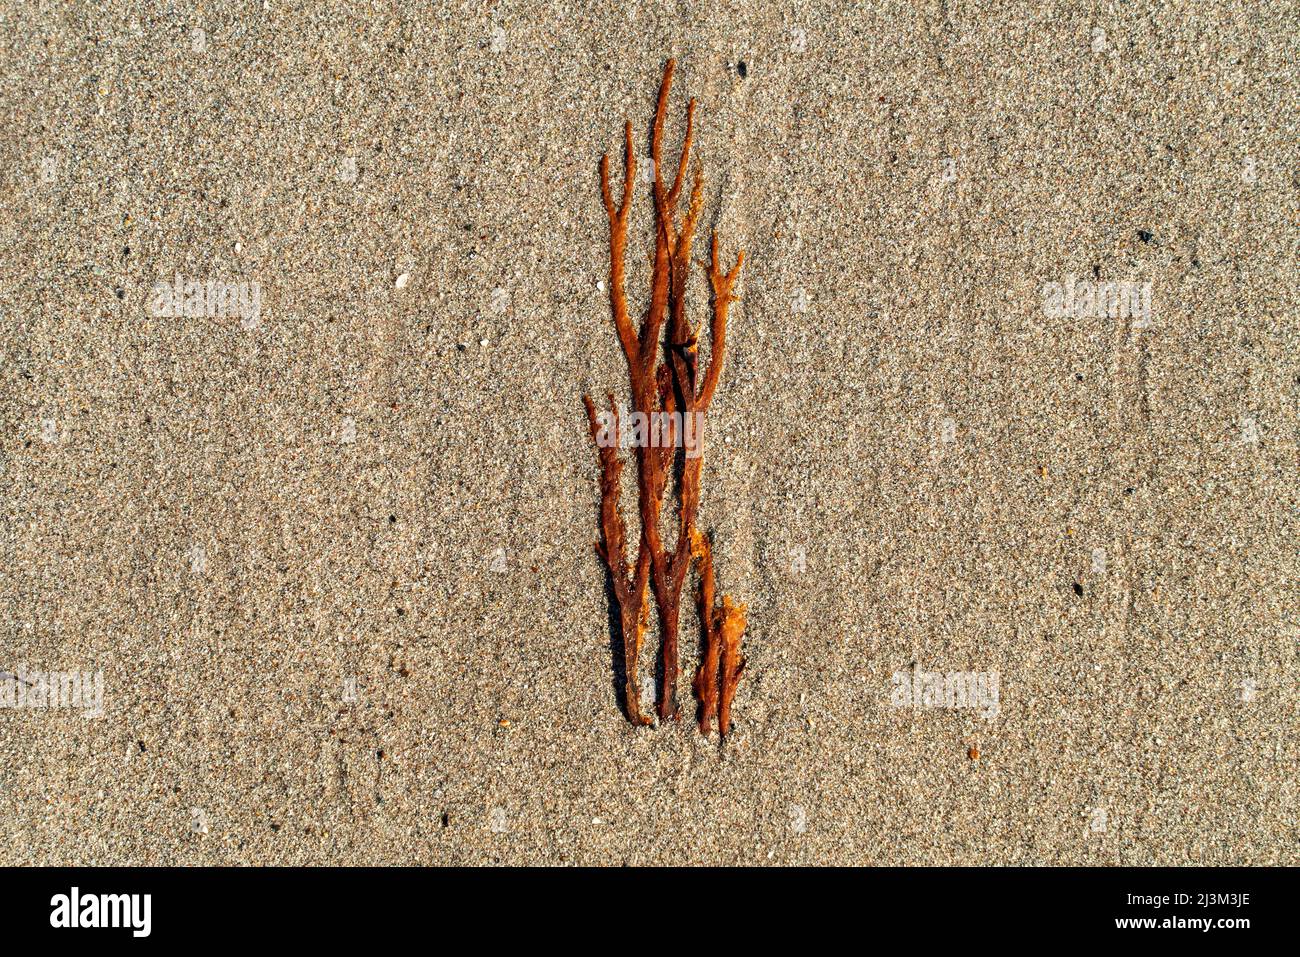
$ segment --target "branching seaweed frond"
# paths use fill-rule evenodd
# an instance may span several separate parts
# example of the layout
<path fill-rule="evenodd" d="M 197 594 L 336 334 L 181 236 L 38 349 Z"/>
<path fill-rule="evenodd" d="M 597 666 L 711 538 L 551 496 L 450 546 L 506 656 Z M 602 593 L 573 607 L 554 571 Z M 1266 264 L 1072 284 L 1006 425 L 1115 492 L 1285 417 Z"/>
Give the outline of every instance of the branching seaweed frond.
<path fill-rule="evenodd" d="M 649 597 L 652 592 L 659 612 L 662 687 L 657 710 L 660 721 L 677 718 L 678 643 L 681 597 L 692 567 L 699 575 L 698 607 L 702 636 L 702 660 L 692 684 L 700 703 L 700 730 L 707 735 L 716 721 L 721 735 L 730 729 L 730 709 L 744 665 L 740 650 L 747 610 L 725 595 L 717 603 L 712 543 L 697 527 L 703 471 L 703 418 L 713 399 L 723 367 L 728 313 L 744 260 L 743 250 L 730 271 L 720 269 L 718 236 L 713 233 L 707 273 L 711 289 L 710 360 L 701 380 L 699 366 L 699 337 L 686 308 L 692 245 L 703 207 L 704 175 L 697 163 L 684 215 L 677 217 L 695 135 L 696 100 L 689 100 L 682 148 L 671 186 L 664 181 L 663 145 L 675 60 L 668 60 L 660 86 L 652 133 L 654 243 L 649 300 L 639 331 L 631 320 L 626 296 L 625 255 L 636 168 L 630 121 L 624 128 L 624 177 L 621 201 L 615 202 L 607 154 L 600 163 L 601 192 L 610 227 L 610 308 L 629 371 L 633 408 L 649 422 L 666 423 L 657 443 L 636 444 L 640 535 L 634 564 L 629 566 L 627 532 L 619 508 L 621 461 L 618 441 L 609 442 L 611 421 L 615 438 L 621 425 L 616 410 L 607 417 L 597 413 L 591 398 L 583 397 L 601 468 L 600 554 L 608 568 L 619 613 L 626 678 L 624 696 L 629 719 L 636 725 L 650 722 L 641 712 L 636 676 L 649 615 Z M 669 552 L 660 528 L 670 477 L 677 473 L 675 545 Z M 685 456 L 679 447 L 688 428 L 696 447 Z"/>

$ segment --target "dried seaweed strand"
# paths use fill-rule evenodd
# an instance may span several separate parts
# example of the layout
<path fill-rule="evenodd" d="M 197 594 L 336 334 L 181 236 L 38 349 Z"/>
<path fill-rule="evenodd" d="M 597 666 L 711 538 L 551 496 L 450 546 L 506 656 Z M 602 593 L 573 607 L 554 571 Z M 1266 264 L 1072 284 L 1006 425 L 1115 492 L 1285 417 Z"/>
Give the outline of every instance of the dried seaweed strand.
<path fill-rule="evenodd" d="M 703 656 L 693 682 L 693 689 L 700 703 L 699 722 L 701 734 L 708 734 L 718 713 L 718 693 L 721 646 L 718 637 L 714 606 L 715 580 L 710 541 L 697 531 L 693 538 L 692 549 L 699 569 L 700 581 L 698 596 L 698 612 L 703 634 Z"/>
<path fill-rule="evenodd" d="M 694 334 L 685 315 L 685 291 L 692 239 L 702 205 L 703 177 L 697 167 L 690 203 L 680 228 L 673 222 L 693 143 L 695 99 L 688 103 L 686 132 L 674 182 L 667 190 L 662 178 L 662 139 L 675 62 L 669 60 L 661 86 L 652 136 L 652 156 L 654 160 L 654 195 L 657 226 L 655 290 L 663 289 L 671 317 L 668 348 L 677 393 L 681 396 L 683 423 L 695 410 L 695 357 Z M 653 587 L 660 614 L 662 691 L 657 709 L 661 720 L 677 719 L 676 688 L 679 671 L 678 642 L 681 594 L 691 563 L 690 543 L 698 497 L 698 459 L 687 459 L 679 491 L 681 502 L 675 552 L 668 554 L 656 530 L 652 543 Z M 690 353 L 684 353 L 677 347 L 690 340 Z M 687 477 L 693 471 L 693 481 Z"/>
<path fill-rule="evenodd" d="M 740 650 L 746 611 L 726 596 L 715 606 L 715 580 L 710 542 L 695 528 L 701 495 L 703 428 L 696 428 L 697 454 L 684 456 L 677 488 L 676 545 L 670 553 L 659 528 L 668 479 L 679 460 L 675 427 L 661 445 L 639 444 L 636 453 L 641 534 L 635 567 L 629 570 L 626 555 L 626 530 L 618 508 L 622 463 L 616 447 L 600 447 L 603 544 L 597 546 L 610 571 L 619 608 L 626 669 L 625 703 L 632 723 L 644 724 L 635 677 L 648 616 L 647 580 L 660 613 L 662 689 L 657 711 L 661 720 L 677 718 L 676 693 L 681 594 L 693 563 L 698 563 L 701 580 L 699 607 L 705 652 L 693 685 L 701 701 L 701 731 L 708 733 L 715 717 L 723 734 L 728 730 L 730 707 L 743 666 Z M 633 408 L 653 420 L 654 414 L 679 412 L 701 426 L 721 376 L 727 316 L 744 258 L 743 250 L 729 273 L 718 268 L 718 236 L 712 236 L 711 261 L 706 267 L 712 291 L 711 356 L 707 371 L 700 377 L 697 333 L 685 311 L 692 242 L 703 204 L 703 176 L 697 165 L 685 216 L 678 225 L 677 214 L 693 142 L 696 100 L 688 103 L 685 135 L 673 183 L 668 187 L 662 175 L 662 144 L 675 62 L 669 59 L 661 82 L 652 135 L 653 193 L 656 228 L 649 302 L 639 333 L 628 316 L 624 276 L 626 236 L 636 168 L 630 123 L 625 125 L 624 189 L 621 203 L 616 204 L 610 184 L 608 155 L 600 165 L 602 195 L 610 224 L 610 299 L 612 312 L 629 371 Z M 584 396 L 594 440 L 600 431 L 594 404 Z M 657 361 L 662 334 L 667 362 Z"/>
<path fill-rule="evenodd" d="M 608 566 L 619 613 L 625 672 L 624 701 L 629 721 L 640 726 L 651 723 L 641 710 L 637 671 L 648 618 L 648 588 L 651 556 L 643 530 L 634 570 L 629 571 L 626 553 L 626 530 L 619 508 L 621 465 L 617 443 L 601 446 L 598 437 L 601 431 L 594 404 L 588 395 L 584 397 L 593 439 L 597 445 L 601 471 L 601 519 L 602 541 L 596 548 Z M 616 205 L 610 184 L 608 155 L 602 157 L 600 168 L 602 196 L 610 226 L 610 307 L 627 363 L 634 407 L 641 412 L 653 411 L 660 388 L 653 377 L 646 375 L 641 346 L 628 313 L 625 285 L 625 253 L 627 230 L 634 189 L 636 165 L 630 121 L 624 125 L 624 185 L 621 203 Z M 654 481 L 648 483 L 644 466 L 639 469 L 640 495 L 644 501 L 648 489 L 653 494 Z M 609 398 L 616 437 L 621 427 L 612 394 Z"/>
<path fill-rule="evenodd" d="M 601 522 L 602 540 L 597 543 L 596 550 L 608 567 L 619 612 L 625 671 L 624 700 L 629 720 L 636 725 L 647 725 L 651 721 L 642 713 L 636 675 L 648 614 L 648 583 L 650 564 L 649 552 L 643 541 L 640 545 L 634 571 L 629 571 L 626 553 L 626 530 L 618 505 L 621 492 L 620 477 L 623 464 L 614 445 L 601 447 L 598 442 L 598 455 L 601 468 Z M 584 397 L 594 442 L 601 430 L 594 404 L 588 395 Z M 611 394 L 609 398 L 613 416 L 617 422 L 617 411 Z"/>

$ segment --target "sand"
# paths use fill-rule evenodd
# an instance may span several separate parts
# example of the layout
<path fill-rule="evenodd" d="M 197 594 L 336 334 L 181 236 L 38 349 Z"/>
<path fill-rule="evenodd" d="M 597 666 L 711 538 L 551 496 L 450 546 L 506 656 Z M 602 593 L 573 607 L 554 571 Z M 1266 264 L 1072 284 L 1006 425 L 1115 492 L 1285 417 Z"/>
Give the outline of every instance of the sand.
<path fill-rule="evenodd" d="M 0 213 L 2 671 L 100 673 L 103 715 L 87 707 L 0 709 L 0 864 L 1093 864 L 1298 863 L 1297 327 L 1296 323 L 1297 9 L 1288 3 L 968 4 L 591 3 L 134 5 L 115 1 L 0 13 L 3 209 Z M 686 94 L 700 98 L 698 145 L 707 180 L 704 230 L 718 229 L 724 257 L 747 250 L 726 371 L 710 416 L 702 523 L 716 534 L 719 586 L 750 606 L 746 673 L 725 744 L 681 724 L 634 731 L 620 715 L 596 530 L 597 470 L 579 396 L 627 388 L 606 299 L 607 241 L 595 166 L 632 118 L 642 154 L 666 57 L 678 57 L 669 145 L 675 157 Z M 997 711 L 894 701 L 896 672 L 997 676 Z M 1150 282 L 1146 315 L 1048 315 L 1046 286 Z M 227 315 L 159 315 L 155 283 L 230 282 Z M 644 183 L 634 215 L 629 293 L 643 302 L 651 221 Z M 697 630 L 686 618 L 683 669 L 694 669 Z"/>

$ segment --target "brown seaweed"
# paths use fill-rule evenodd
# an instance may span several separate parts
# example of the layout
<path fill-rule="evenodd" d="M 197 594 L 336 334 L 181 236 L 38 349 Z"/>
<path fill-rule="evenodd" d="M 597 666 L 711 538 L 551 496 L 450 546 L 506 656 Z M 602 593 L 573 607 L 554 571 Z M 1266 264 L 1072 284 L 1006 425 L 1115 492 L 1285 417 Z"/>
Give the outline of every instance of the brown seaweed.
<path fill-rule="evenodd" d="M 677 719 L 676 687 L 680 669 L 678 645 L 681 597 L 692 566 L 701 578 L 698 600 L 703 652 L 693 685 L 700 702 L 700 730 L 707 735 L 715 719 L 722 734 L 728 731 L 731 705 L 743 667 L 740 646 L 746 623 L 746 609 L 725 596 L 716 605 L 712 545 L 697 528 L 703 473 L 703 422 L 719 382 L 725 353 L 727 317 L 745 255 L 742 250 L 730 271 L 720 269 L 718 235 L 712 235 L 710 260 L 705 266 L 711 292 L 710 355 L 707 370 L 700 371 L 698 331 L 689 318 L 686 301 L 692 243 L 703 205 L 703 174 L 697 164 L 686 211 L 678 216 L 695 129 L 696 100 L 689 100 L 683 144 L 671 187 L 664 182 L 662 152 L 668 102 L 676 62 L 668 60 L 661 85 L 652 133 L 654 238 L 649 304 L 638 331 L 630 317 L 625 286 L 625 256 L 636 171 L 631 122 L 624 127 L 624 177 L 621 199 L 616 202 L 610 180 L 608 154 L 600 163 L 601 192 L 610 227 L 610 308 L 629 373 L 632 409 L 648 422 L 666 423 L 656 442 L 639 441 L 635 443 L 640 531 L 635 563 L 628 563 L 626 526 L 619 509 L 622 458 L 589 397 L 583 396 L 601 467 L 600 554 L 609 569 L 621 628 L 626 676 L 624 698 L 629 719 L 636 725 L 650 722 L 642 713 L 636 676 L 649 615 L 648 592 L 652 591 L 659 614 L 662 685 L 657 711 L 660 720 Z M 677 478 L 670 519 L 676 521 L 674 547 L 669 550 L 660 527 L 672 476 Z M 695 454 L 681 453 L 683 422 L 695 425 Z M 617 438 L 623 429 L 611 394 L 609 419 Z"/>

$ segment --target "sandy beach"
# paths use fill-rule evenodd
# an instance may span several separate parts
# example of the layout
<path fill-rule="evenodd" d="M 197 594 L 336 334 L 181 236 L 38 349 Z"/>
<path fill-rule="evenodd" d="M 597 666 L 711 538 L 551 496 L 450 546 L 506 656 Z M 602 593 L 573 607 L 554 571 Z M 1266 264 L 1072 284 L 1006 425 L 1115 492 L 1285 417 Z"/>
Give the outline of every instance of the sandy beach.
<path fill-rule="evenodd" d="M 1297 261 L 1299 11 L 1289 3 L 848 3 L 126 4 L 1 7 L 0 420 L 0 864 L 1300 864 L 1297 795 L 1300 646 Z M 749 606 L 745 669 L 726 741 L 697 733 L 688 685 L 700 652 L 694 614 L 683 617 L 681 722 L 633 729 L 620 710 L 605 571 L 597 554 L 598 466 L 580 397 L 629 389 L 608 302 L 608 228 L 596 169 L 609 151 L 618 179 L 625 119 L 645 174 L 656 93 L 668 57 L 677 58 L 666 151 L 675 163 L 687 96 L 699 98 L 694 144 L 705 175 L 701 236 L 716 231 L 724 259 L 747 252 L 708 428 L 700 522 L 713 536 L 719 586 Z M 654 240 L 650 179 L 635 191 L 626 269 L 634 316 L 645 310 Z M 688 287 L 696 323 L 707 319 L 706 276 L 697 268 Z M 653 695 L 653 631 L 640 670 Z"/>

